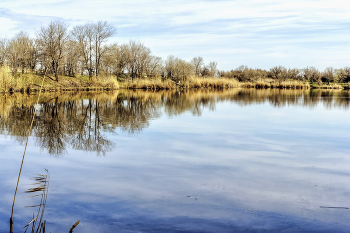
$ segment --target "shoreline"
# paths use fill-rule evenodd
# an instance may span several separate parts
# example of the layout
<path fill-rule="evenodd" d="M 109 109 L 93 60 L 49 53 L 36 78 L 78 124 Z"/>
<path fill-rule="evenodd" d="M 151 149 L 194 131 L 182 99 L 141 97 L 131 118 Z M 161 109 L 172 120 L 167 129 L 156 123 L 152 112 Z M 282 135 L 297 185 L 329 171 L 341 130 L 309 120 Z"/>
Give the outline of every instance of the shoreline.
<path fill-rule="evenodd" d="M 158 91 L 185 90 L 223 90 L 234 89 L 238 88 L 245 89 L 268 90 L 268 89 L 291 90 L 349 90 L 349 87 L 335 88 L 331 86 L 317 87 L 294 87 L 296 88 L 288 87 L 265 87 L 247 86 L 243 85 L 238 87 L 218 88 L 205 87 L 185 88 L 181 87 L 171 88 L 156 88 L 134 87 L 136 88 L 130 87 L 121 87 L 117 88 L 103 87 L 76 87 L 54 88 L 41 88 L 42 93 L 61 92 L 106 92 L 120 90 L 141 90 Z M 0 94 L 13 93 L 20 93 L 25 94 L 36 93 L 40 91 L 40 88 L 27 88 L 13 89 L 11 88 L 7 90 L 0 89 Z"/>
<path fill-rule="evenodd" d="M 254 82 L 240 82 L 235 79 L 211 77 L 212 78 L 190 77 L 183 81 L 175 81 L 171 79 L 165 79 L 160 77 L 148 79 L 137 79 L 132 81 L 127 79 L 121 79 L 111 76 L 107 76 L 95 77 L 92 81 L 85 76 L 72 77 L 66 76 L 61 76 L 58 83 L 48 76 L 44 81 L 42 88 L 41 87 L 43 76 L 39 74 L 31 73 L 22 74 L 14 78 L 8 76 L 0 82 L 0 93 L 25 93 L 38 92 L 41 88 L 42 92 L 69 92 L 92 91 L 100 91 L 98 92 L 126 89 L 133 90 L 197 90 L 201 89 L 206 90 L 225 90 L 235 88 L 259 89 L 304 90 L 313 89 L 336 90 L 346 90 L 350 89 L 350 83 L 331 83 L 327 85 L 323 84 L 319 87 L 318 83 L 304 82 L 296 80 L 279 81 L 261 80 Z"/>

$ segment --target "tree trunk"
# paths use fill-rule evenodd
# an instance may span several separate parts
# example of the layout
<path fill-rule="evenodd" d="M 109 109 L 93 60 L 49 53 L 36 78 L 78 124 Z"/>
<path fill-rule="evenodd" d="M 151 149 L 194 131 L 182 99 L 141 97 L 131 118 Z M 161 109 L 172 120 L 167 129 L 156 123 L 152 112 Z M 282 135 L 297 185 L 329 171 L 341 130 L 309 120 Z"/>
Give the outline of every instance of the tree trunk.
<path fill-rule="evenodd" d="M 88 70 L 89 74 L 89 81 L 92 81 L 92 70 L 90 69 Z"/>

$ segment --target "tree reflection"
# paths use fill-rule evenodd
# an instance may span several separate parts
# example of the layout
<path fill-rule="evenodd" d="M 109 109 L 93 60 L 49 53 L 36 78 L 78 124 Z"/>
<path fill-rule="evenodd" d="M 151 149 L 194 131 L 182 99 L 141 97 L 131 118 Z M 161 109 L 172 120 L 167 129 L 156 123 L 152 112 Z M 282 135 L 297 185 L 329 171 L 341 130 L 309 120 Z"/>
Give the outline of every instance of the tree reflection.
<path fill-rule="evenodd" d="M 75 94 L 69 93 L 60 95 L 54 94 L 44 94 L 40 100 L 38 111 L 34 119 L 32 135 L 37 145 L 51 155 L 58 156 L 67 153 L 67 149 L 79 150 L 93 152 L 99 155 L 104 155 L 115 147 L 115 142 L 111 141 L 109 135 L 115 134 L 117 129 L 132 134 L 137 134 L 147 127 L 152 119 L 159 118 L 163 112 L 170 117 L 182 114 L 187 111 L 196 116 L 200 116 L 204 109 L 214 110 L 217 102 L 229 101 L 241 105 L 259 104 L 268 102 L 275 107 L 281 107 L 289 105 L 312 107 L 322 104 L 327 108 L 349 108 L 350 100 L 349 91 L 306 90 L 289 90 L 269 89 L 265 90 L 245 89 L 232 89 L 225 91 L 213 91 L 209 90 L 191 91 L 161 91 L 157 92 L 147 91 L 126 91 L 96 94 L 92 93 L 79 93 Z M 0 97 L 0 133 L 10 136 L 23 143 L 34 112 L 34 100 L 38 96 L 22 95 Z"/>
<path fill-rule="evenodd" d="M 47 149 L 49 154 L 54 155 L 60 155 L 65 153 L 66 151 L 67 142 L 69 142 L 66 132 L 66 126 L 67 126 L 66 122 L 62 113 L 59 109 L 58 97 L 56 97 L 54 103 L 43 104 L 40 110 L 39 115 L 41 119 L 36 121 L 39 124 L 34 129 L 35 134 L 36 138 L 36 144 L 40 146 L 43 149 Z"/>

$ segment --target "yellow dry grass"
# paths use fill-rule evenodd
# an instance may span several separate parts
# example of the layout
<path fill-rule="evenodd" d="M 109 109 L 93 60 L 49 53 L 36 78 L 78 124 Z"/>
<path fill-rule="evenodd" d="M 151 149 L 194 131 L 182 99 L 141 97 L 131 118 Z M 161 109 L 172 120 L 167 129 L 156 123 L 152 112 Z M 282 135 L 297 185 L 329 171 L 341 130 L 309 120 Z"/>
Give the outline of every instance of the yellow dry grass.
<path fill-rule="evenodd" d="M 85 90 L 100 90 L 107 89 L 112 90 L 119 89 L 119 85 L 116 78 L 108 75 L 102 76 L 94 77 L 93 81 L 89 81 L 86 77 L 82 76 L 76 77 L 71 77 L 59 75 L 59 82 L 56 82 L 51 75 L 48 75 L 44 83 L 43 87 L 43 91 L 69 91 L 76 90 L 74 91 Z M 17 91 L 21 91 L 26 89 L 31 90 L 38 90 L 41 84 L 43 76 L 35 73 L 18 74 L 14 77 L 11 72 L 10 68 L 6 66 L 2 66 L 0 69 L 0 93 L 11 91 L 15 92 Z"/>
<path fill-rule="evenodd" d="M 273 81 L 263 80 L 259 80 L 255 82 L 247 82 L 241 83 L 241 87 L 248 88 L 252 88 L 263 89 L 270 88 L 289 89 L 309 89 L 311 84 L 300 81 L 295 80 L 291 81 L 283 81 L 279 82 Z"/>
<path fill-rule="evenodd" d="M 119 86 L 118 82 L 116 78 L 111 76 L 99 76 L 95 78 L 96 80 L 95 82 L 100 85 L 100 86 L 109 88 L 114 89 L 119 89 Z"/>
<path fill-rule="evenodd" d="M 333 84 L 329 85 L 324 85 L 318 87 L 321 89 L 343 89 L 343 87 L 341 85 L 337 84 Z"/>
<path fill-rule="evenodd" d="M 215 89 L 224 89 L 236 87 L 239 87 L 239 83 L 236 79 L 218 78 L 208 78 L 190 77 L 185 81 L 181 81 L 177 82 L 177 83 L 169 79 L 163 81 L 161 78 L 149 79 L 141 79 L 135 80 L 131 82 L 127 82 L 120 84 L 120 87 L 128 89 L 140 89 L 163 90 L 167 90 L 179 88 L 184 89 L 196 89 L 200 88 Z"/>

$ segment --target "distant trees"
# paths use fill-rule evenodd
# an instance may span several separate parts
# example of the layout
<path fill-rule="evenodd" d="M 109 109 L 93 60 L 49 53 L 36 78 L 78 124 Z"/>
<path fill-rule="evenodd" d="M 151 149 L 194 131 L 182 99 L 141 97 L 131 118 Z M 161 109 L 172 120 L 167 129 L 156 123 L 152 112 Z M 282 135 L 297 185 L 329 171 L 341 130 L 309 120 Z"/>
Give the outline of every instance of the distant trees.
<path fill-rule="evenodd" d="M 237 69 L 229 71 L 219 71 L 218 73 L 219 77 L 234 78 L 242 82 L 255 82 L 261 79 L 265 79 L 266 78 L 274 80 L 276 82 L 281 82 L 291 80 L 296 80 L 304 82 L 316 82 L 321 86 L 325 81 L 328 85 L 331 83 L 337 83 L 350 82 L 350 68 L 346 67 L 342 69 L 335 69 L 331 67 L 327 67 L 324 71 L 320 71 L 313 67 L 308 67 L 303 69 L 299 69 L 291 68 L 288 69 L 282 66 L 276 66 L 272 68 L 268 71 L 265 70 L 248 68 L 247 66 L 239 66 Z"/>

